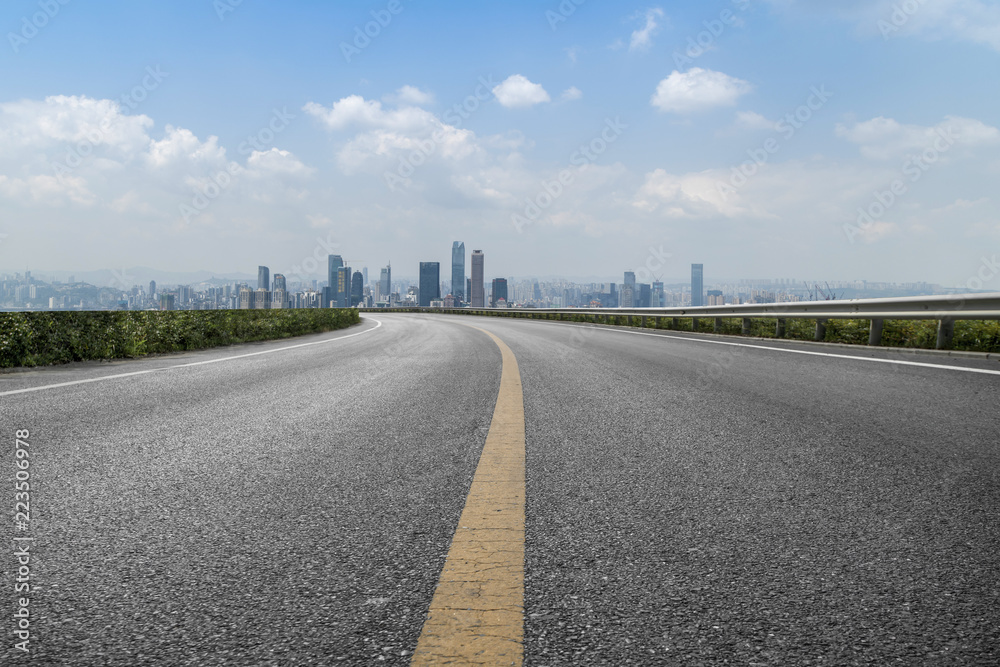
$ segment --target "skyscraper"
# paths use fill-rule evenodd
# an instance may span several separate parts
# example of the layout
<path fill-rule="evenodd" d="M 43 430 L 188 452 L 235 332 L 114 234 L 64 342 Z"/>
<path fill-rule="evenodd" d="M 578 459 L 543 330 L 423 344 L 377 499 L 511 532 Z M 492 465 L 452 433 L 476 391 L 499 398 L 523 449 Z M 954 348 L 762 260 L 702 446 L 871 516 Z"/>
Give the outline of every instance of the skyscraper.
<path fill-rule="evenodd" d="M 508 296 L 508 283 L 507 279 L 501 278 L 495 278 L 492 282 L 491 298 L 490 307 L 496 307 L 498 301 L 502 298 L 505 302 L 505 303 L 509 301 Z"/>
<path fill-rule="evenodd" d="M 149 293 L 148 291 L 149 298 L 153 298 L 153 296 L 156 292 L 156 282 L 152 280 L 151 280 L 149 284 Z"/>
<path fill-rule="evenodd" d="M 258 266 L 258 289 L 264 289 L 269 291 L 271 289 L 270 280 L 269 268 L 265 266 Z"/>
<path fill-rule="evenodd" d="M 624 274 L 624 281 L 623 285 L 628 287 L 632 287 L 635 292 L 636 279 L 634 271 L 625 271 Z"/>
<path fill-rule="evenodd" d="M 379 294 L 380 298 L 389 301 L 391 292 L 391 264 L 381 269 L 379 285 Z"/>
<path fill-rule="evenodd" d="M 474 250 L 472 255 L 471 280 L 471 288 L 470 303 L 473 308 L 481 308 L 485 307 L 484 291 L 484 253 L 480 250 Z"/>
<path fill-rule="evenodd" d="M 452 249 L 451 292 L 456 299 L 463 302 L 466 300 L 465 295 L 465 247 L 464 242 L 454 241 Z"/>
<path fill-rule="evenodd" d="M 353 307 L 358 305 L 361 301 L 363 297 L 364 287 L 364 280 L 363 273 L 357 271 L 353 273 L 351 285 L 350 298 L 350 305 Z"/>
<path fill-rule="evenodd" d="M 703 264 L 692 264 L 691 272 L 691 307 L 704 306 L 703 268 Z"/>
<path fill-rule="evenodd" d="M 637 306 L 641 308 L 651 308 L 652 292 L 650 285 L 644 283 L 638 285 L 638 291 Z"/>
<path fill-rule="evenodd" d="M 440 262 L 421 262 L 419 266 L 419 299 L 418 303 L 420 307 L 429 307 L 431 301 L 440 299 Z"/>
<path fill-rule="evenodd" d="M 634 285 L 624 284 L 619 293 L 619 298 L 618 307 L 623 308 L 631 308 L 635 307 L 635 300 Z"/>
<path fill-rule="evenodd" d="M 346 308 L 350 306 L 351 279 L 352 275 L 351 267 L 342 266 L 337 269 L 334 298 L 337 308 Z"/>
<path fill-rule="evenodd" d="M 274 291 L 287 289 L 286 284 L 286 277 L 282 274 L 275 274 L 273 278 L 274 281 L 273 288 Z"/>
<path fill-rule="evenodd" d="M 331 301 L 336 301 L 338 297 L 337 292 L 337 280 L 338 270 L 344 266 L 343 258 L 339 255 L 328 255 L 328 285 L 330 289 L 330 294 L 329 296 Z"/>

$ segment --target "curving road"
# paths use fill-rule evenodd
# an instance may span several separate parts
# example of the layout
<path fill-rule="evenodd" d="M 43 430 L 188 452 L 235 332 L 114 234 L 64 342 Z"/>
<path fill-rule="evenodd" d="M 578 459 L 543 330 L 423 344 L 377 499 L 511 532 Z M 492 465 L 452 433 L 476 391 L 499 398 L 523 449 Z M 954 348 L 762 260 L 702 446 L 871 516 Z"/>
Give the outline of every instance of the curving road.
<path fill-rule="evenodd" d="M 498 343 L 469 324 L 489 331 L 509 347 L 520 370 L 524 431 L 523 652 L 525 665 L 774 665 L 997 664 L 1000 652 L 1000 363 L 993 361 L 489 318 L 377 314 L 351 330 L 299 339 L 110 364 L 83 364 L 0 376 L 4 484 L 12 516 L 15 430 L 31 431 L 31 531 L 5 528 L 10 538 L 31 535 L 31 644 L 27 656 L 14 648 L 16 559 L 9 539 L 3 557 L 5 618 L 0 663 L 85 665 L 408 664 L 417 645 L 491 427 L 504 365 Z"/>

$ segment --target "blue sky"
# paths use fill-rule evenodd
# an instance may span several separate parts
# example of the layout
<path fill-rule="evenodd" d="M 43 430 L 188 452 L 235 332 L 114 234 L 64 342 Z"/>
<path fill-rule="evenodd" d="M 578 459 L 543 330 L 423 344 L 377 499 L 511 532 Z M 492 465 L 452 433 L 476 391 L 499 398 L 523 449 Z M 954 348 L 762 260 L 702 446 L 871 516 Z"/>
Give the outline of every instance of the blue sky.
<path fill-rule="evenodd" d="M 750 277 L 923 281 L 1000 290 L 1000 275 L 983 280 L 1000 243 L 996 190 L 1000 123 L 996 75 L 1000 52 L 1000 6 L 978 0 L 847 1 L 771 0 L 654 3 L 564 2 L 290 2 L 183 0 L 172 3 L 62 0 L 9 1 L 0 10 L 0 235 L 0 271 L 148 267 L 174 271 L 252 272 L 258 263 L 296 277 L 321 277 L 308 259 L 331 249 L 372 270 L 391 261 L 398 275 L 415 274 L 418 261 L 449 261 L 452 240 L 485 250 L 488 275 L 616 277 L 665 252 L 671 256 L 658 274 L 681 278 L 691 262 L 704 262 L 707 279 Z"/>

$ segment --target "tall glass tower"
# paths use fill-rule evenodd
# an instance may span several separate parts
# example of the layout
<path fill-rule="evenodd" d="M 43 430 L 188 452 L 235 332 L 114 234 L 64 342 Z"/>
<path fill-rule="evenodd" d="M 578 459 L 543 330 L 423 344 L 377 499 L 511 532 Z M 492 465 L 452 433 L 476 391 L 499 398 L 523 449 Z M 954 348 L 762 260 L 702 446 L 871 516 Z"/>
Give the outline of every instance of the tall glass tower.
<path fill-rule="evenodd" d="M 484 253 L 480 250 L 474 250 L 472 256 L 472 268 L 470 304 L 473 308 L 481 308 L 485 307 L 484 289 Z"/>
<path fill-rule="evenodd" d="M 381 269 L 379 285 L 379 298 L 386 301 L 390 301 L 391 289 L 391 264 Z"/>
<path fill-rule="evenodd" d="M 429 307 L 431 301 L 440 299 L 440 262 L 421 262 L 419 266 L 419 307 Z"/>
<path fill-rule="evenodd" d="M 343 258 L 339 255 L 328 255 L 328 284 L 329 290 L 328 297 L 329 301 L 338 301 L 339 298 L 337 288 L 338 272 L 344 265 Z"/>
<path fill-rule="evenodd" d="M 691 306 L 696 307 L 705 305 L 704 300 L 703 271 L 703 264 L 692 264 L 691 273 Z"/>
<path fill-rule="evenodd" d="M 270 282 L 269 268 L 265 266 L 258 266 L 258 289 L 264 289 L 270 291 L 271 287 Z"/>
<path fill-rule="evenodd" d="M 465 247 L 464 242 L 454 241 L 452 249 L 451 290 L 452 295 L 462 302 L 466 302 L 465 289 Z"/>

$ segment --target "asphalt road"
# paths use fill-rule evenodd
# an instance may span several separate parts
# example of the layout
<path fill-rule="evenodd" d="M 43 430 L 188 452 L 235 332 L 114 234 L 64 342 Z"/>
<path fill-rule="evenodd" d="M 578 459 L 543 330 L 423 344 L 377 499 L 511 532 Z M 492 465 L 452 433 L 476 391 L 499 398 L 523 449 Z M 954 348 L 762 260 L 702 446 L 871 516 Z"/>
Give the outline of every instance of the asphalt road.
<path fill-rule="evenodd" d="M 1000 370 L 998 362 L 835 349 L 489 318 L 381 314 L 350 330 L 319 336 L 112 364 L 84 364 L 0 376 L 3 485 L 13 515 L 15 430 L 30 430 L 31 520 L 28 533 L 4 527 L 8 536 L 31 535 L 31 653 L 14 650 L 16 559 L 9 539 L 2 558 L 5 598 L 0 663 L 84 665 L 407 664 L 418 638 L 489 428 L 500 382 L 501 352 L 473 323 L 498 335 L 517 357 L 523 385 L 527 460 L 524 651 L 526 665 L 778 665 L 999 664 L 1000 652 L 1000 376 L 962 369 Z"/>

